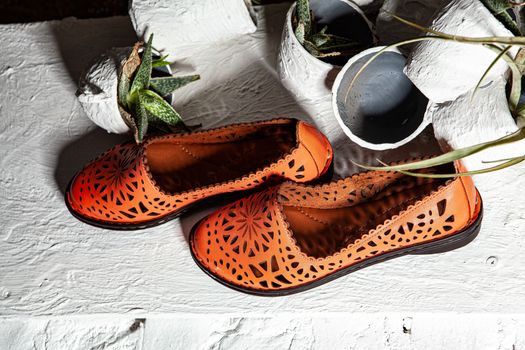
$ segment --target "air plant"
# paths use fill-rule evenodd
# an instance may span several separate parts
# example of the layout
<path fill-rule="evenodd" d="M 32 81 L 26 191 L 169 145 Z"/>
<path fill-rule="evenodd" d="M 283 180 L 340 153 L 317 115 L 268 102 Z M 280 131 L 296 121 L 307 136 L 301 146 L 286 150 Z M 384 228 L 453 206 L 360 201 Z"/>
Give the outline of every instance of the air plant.
<path fill-rule="evenodd" d="M 461 176 L 467 176 L 491 172 L 503 169 L 525 161 L 525 149 L 523 155 L 516 157 L 491 161 L 485 161 L 486 164 L 496 164 L 487 168 L 456 174 L 437 174 L 419 173 L 415 171 L 449 163 L 478 153 L 491 148 L 516 142 L 525 139 L 525 103 L 519 103 L 522 89 L 522 77 L 525 73 L 525 37 L 520 36 L 514 37 L 483 37 L 475 38 L 448 34 L 425 27 L 389 13 L 394 18 L 405 24 L 425 32 L 428 35 L 405 40 L 391 45 L 379 51 L 364 64 L 354 77 L 350 85 L 350 89 L 362 72 L 379 56 L 390 48 L 397 47 L 418 42 L 435 40 L 442 41 L 456 42 L 473 45 L 481 45 L 497 53 L 496 57 L 484 73 L 473 92 L 474 95 L 491 69 L 502 59 L 507 63 L 511 71 L 509 84 L 510 90 L 508 99 L 509 109 L 519 129 L 513 133 L 495 140 L 452 151 L 439 156 L 424 160 L 400 165 L 389 166 L 380 160 L 377 161 L 384 166 L 370 166 L 354 163 L 357 165 L 368 170 L 397 171 L 407 175 L 430 178 L 447 178 Z M 521 47 L 515 58 L 510 55 L 509 50 L 514 47 Z"/>
<path fill-rule="evenodd" d="M 182 87 L 189 83 L 199 79 L 199 75 L 194 75 L 178 77 L 173 76 L 156 78 L 151 77 L 153 67 L 161 67 L 171 64 L 166 60 L 167 56 L 161 56 L 157 59 L 153 60 L 153 50 L 152 45 L 153 35 L 150 35 L 149 40 L 145 45 L 141 42 L 136 43 L 127 59 L 122 63 L 118 86 L 118 100 L 120 115 L 133 132 L 136 143 L 141 143 L 147 132 L 149 125 L 159 130 L 168 132 L 188 129 L 181 117 L 163 97 L 167 96 L 177 89 Z M 142 49 L 142 54 L 138 53 Z"/>
<path fill-rule="evenodd" d="M 363 49 L 361 44 L 354 40 L 333 34 L 327 33 L 329 27 L 325 26 L 318 31 L 317 24 L 313 13 L 310 8 L 309 0 L 297 0 L 296 7 L 296 14 L 293 25 L 295 29 L 294 33 L 297 39 L 309 53 L 315 57 L 320 58 L 336 56 L 351 56 Z"/>

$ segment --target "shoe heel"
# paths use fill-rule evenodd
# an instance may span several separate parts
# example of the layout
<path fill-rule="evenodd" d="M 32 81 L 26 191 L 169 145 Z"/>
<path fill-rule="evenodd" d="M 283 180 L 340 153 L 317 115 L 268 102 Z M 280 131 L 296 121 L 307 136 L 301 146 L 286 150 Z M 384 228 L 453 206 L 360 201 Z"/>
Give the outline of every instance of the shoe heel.
<path fill-rule="evenodd" d="M 457 249 L 467 245 L 473 241 L 476 238 L 480 231 L 483 213 L 480 212 L 475 222 L 470 226 L 459 233 L 450 237 L 434 242 L 429 243 L 424 245 L 418 249 L 414 250 L 411 254 L 416 255 L 422 255 L 443 253 Z"/>

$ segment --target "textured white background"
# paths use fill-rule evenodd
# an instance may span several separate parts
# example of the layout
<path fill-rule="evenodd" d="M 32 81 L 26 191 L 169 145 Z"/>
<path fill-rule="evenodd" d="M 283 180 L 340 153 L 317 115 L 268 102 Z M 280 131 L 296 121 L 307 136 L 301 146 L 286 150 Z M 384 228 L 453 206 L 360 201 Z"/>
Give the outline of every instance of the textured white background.
<path fill-rule="evenodd" d="M 519 349 L 524 347 L 525 303 L 525 261 L 523 236 L 525 225 L 525 166 L 520 166 L 492 175 L 475 179 L 485 200 L 485 219 L 480 237 L 464 249 L 432 256 L 408 256 L 362 270 L 310 291 L 289 297 L 265 298 L 244 295 L 221 286 L 202 273 L 192 261 L 185 238 L 191 225 L 205 214 L 205 210 L 149 230 L 133 232 L 106 231 L 82 224 L 70 216 L 63 202 L 63 191 L 71 176 L 89 160 L 122 138 L 98 130 L 84 115 L 75 96 L 76 80 L 90 59 L 110 47 L 133 44 L 135 38 L 128 18 L 94 19 L 0 26 L 3 50 L 0 59 L 0 209 L 0 349 L 114 349 L 349 348 L 400 348 Z M 283 116 L 304 118 L 317 124 L 330 138 L 336 150 L 336 169 L 341 175 L 354 172 L 350 159 L 370 163 L 377 155 L 383 159 L 408 158 L 423 150 L 430 152 L 437 149 L 430 129 L 414 142 L 400 150 L 373 154 L 358 148 L 343 136 L 331 112 L 330 100 L 311 101 L 294 99 L 278 82 L 275 71 L 276 55 L 286 7 L 270 6 L 259 10 L 258 32 L 219 44 L 193 47 L 191 55 L 176 57 L 175 72 L 199 72 L 202 80 L 178 92 L 173 103 L 187 121 L 210 127 L 241 121 Z M 403 333 L 404 322 L 410 322 L 411 333 Z"/>

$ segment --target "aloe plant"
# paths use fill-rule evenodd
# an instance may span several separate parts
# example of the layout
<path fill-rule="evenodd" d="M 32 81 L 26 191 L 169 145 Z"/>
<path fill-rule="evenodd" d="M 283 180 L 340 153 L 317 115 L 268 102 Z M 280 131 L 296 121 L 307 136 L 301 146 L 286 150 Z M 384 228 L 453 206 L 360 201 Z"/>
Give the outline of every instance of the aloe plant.
<path fill-rule="evenodd" d="M 182 118 L 163 97 L 167 96 L 177 89 L 199 79 L 199 75 L 194 75 L 178 77 L 173 76 L 156 78 L 151 77 L 153 67 L 159 67 L 171 64 L 166 60 L 167 56 L 162 56 L 154 61 L 152 48 L 153 34 L 149 38 L 145 45 L 141 42 L 136 43 L 127 59 L 122 63 L 118 87 L 118 101 L 120 114 L 133 132 L 136 142 L 141 144 L 150 125 L 164 131 L 188 130 Z M 142 49 L 142 55 L 138 52 Z"/>
<path fill-rule="evenodd" d="M 310 8 L 309 0 L 297 0 L 296 7 L 296 15 L 294 21 L 295 35 L 297 39 L 309 53 L 318 58 L 335 56 L 352 55 L 363 49 L 361 44 L 354 40 L 333 34 L 327 33 L 329 27 L 325 26 L 318 30 L 314 15 Z"/>
<path fill-rule="evenodd" d="M 461 176 L 467 176 L 486 173 L 503 169 L 525 161 L 525 149 L 523 155 L 511 158 L 484 162 L 485 163 L 495 163 L 496 165 L 482 169 L 456 174 L 437 174 L 419 173 L 414 171 L 449 163 L 481 152 L 491 148 L 520 141 L 525 139 L 525 103 L 520 103 L 522 87 L 521 81 L 525 71 L 525 37 L 520 36 L 514 37 L 487 37 L 475 38 L 453 35 L 433 30 L 402 18 L 393 14 L 389 14 L 393 17 L 403 23 L 425 32 L 428 35 L 405 40 L 388 46 L 373 55 L 358 71 L 351 82 L 349 90 L 362 73 L 376 58 L 389 49 L 417 42 L 434 40 L 456 42 L 474 45 L 481 45 L 497 53 L 496 57 L 486 70 L 473 92 L 474 94 L 491 69 L 502 59 L 508 64 L 511 70 L 509 100 L 509 109 L 517 124 L 520 128 L 514 133 L 495 140 L 452 151 L 439 156 L 424 160 L 400 165 L 390 166 L 378 159 L 382 165 L 377 167 L 353 163 L 368 170 L 396 171 L 412 176 L 432 178 L 445 178 Z M 521 48 L 516 57 L 512 57 L 508 52 L 514 46 Z"/>

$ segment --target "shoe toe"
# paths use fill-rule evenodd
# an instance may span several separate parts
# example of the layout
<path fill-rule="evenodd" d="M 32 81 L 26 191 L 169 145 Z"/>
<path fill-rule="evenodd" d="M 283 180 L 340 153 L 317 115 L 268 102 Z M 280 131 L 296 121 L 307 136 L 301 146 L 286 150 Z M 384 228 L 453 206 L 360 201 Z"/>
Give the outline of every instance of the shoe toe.
<path fill-rule="evenodd" d="M 190 240 L 192 252 L 198 262 L 203 268 L 228 285 L 254 289 L 261 289 L 268 286 L 267 280 L 273 274 L 271 262 L 275 259 L 273 252 L 277 249 L 277 229 L 271 229 L 275 224 L 275 217 L 272 202 L 273 191 L 270 189 L 244 198 L 222 208 L 200 221 L 194 228 Z"/>
<path fill-rule="evenodd" d="M 127 186 L 130 179 L 137 176 L 133 173 L 137 168 L 137 164 L 141 150 L 139 146 L 129 143 L 114 147 L 89 164 L 77 174 L 70 184 L 66 194 L 66 200 L 71 210 L 76 214 L 89 220 L 109 222 L 121 222 L 132 219 L 123 213 L 122 207 L 129 200 L 132 192 Z"/>

